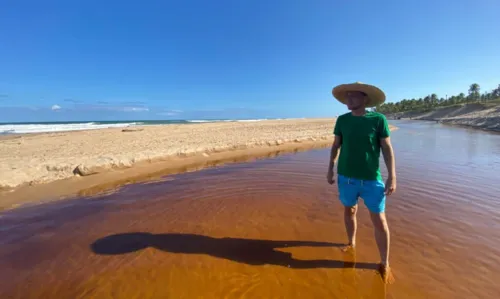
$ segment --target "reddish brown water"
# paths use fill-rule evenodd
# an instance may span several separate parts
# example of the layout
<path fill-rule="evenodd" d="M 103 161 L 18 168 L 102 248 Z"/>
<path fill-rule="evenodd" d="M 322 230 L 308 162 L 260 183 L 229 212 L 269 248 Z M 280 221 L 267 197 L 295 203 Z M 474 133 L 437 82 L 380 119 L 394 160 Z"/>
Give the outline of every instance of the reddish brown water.
<path fill-rule="evenodd" d="M 98 198 L 85 198 L 0 213 L 0 298 L 500 298 L 500 201 L 500 135 L 441 126 L 430 123 L 397 122 L 400 129 L 393 134 L 398 173 L 398 192 L 389 198 L 387 212 L 392 235 L 391 262 L 396 280 L 395 284 L 384 286 L 375 268 L 378 256 L 368 215 L 363 204 L 359 213 L 358 248 L 356 257 L 343 255 L 337 246 L 345 241 L 341 204 L 336 199 L 337 189 L 326 183 L 325 173 L 328 150 L 318 150 L 244 164 L 237 164 L 175 176 L 163 182 L 128 186 L 116 193 Z"/>

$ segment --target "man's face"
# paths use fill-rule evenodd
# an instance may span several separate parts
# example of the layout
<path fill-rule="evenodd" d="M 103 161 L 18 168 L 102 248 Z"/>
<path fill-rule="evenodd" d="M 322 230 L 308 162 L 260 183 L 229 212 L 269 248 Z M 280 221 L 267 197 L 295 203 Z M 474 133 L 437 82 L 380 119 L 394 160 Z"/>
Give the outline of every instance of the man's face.
<path fill-rule="evenodd" d="M 349 110 L 356 110 L 362 108 L 364 108 L 366 104 L 366 94 L 362 92 L 356 91 L 348 91 L 346 95 L 347 95 L 347 106 Z"/>

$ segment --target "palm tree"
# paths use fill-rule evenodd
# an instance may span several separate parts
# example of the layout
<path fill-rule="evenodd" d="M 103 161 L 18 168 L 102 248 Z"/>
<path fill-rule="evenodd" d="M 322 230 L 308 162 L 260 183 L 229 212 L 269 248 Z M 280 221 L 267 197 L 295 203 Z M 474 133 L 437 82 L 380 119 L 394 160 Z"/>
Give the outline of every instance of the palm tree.
<path fill-rule="evenodd" d="M 452 104 L 452 105 L 457 103 L 458 101 L 458 97 L 454 96 L 451 96 L 449 99 L 450 104 Z"/>
<path fill-rule="evenodd" d="M 475 83 L 473 84 L 471 84 L 469 90 L 469 95 L 470 99 L 477 100 L 479 98 L 480 94 L 480 88 L 479 84 Z"/>
<path fill-rule="evenodd" d="M 423 101 L 424 101 L 424 104 L 426 109 L 430 108 L 431 104 L 431 98 L 430 96 L 426 96 Z"/>
<path fill-rule="evenodd" d="M 494 99 L 495 98 L 500 97 L 500 83 L 497 88 L 492 91 L 492 95 Z"/>
<path fill-rule="evenodd" d="M 465 95 L 464 93 L 460 93 L 458 96 L 458 100 L 459 104 L 460 102 L 464 102 L 466 100 Z"/>
<path fill-rule="evenodd" d="M 438 97 L 437 94 L 433 93 L 432 95 L 431 93 L 430 102 L 432 107 L 438 106 L 437 105 L 438 101 Z"/>
<path fill-rule="evenodd" d="M 435 93 L 428 95 L 424 98 L 403 99 L 398 102 L 394 102 L 383 104 L 377 107 L 376 110 L 382 113 L 391 113 L 425 109 L 423 110 L 433 109 L 440 106 L 453 105 L 471 101 L 486 101 L 498 99 L 500 98 L 500 84 L 490 92 L 480 93 L 480 88 L 479 84 L 475 83 L 469 86 L 468 94 L 467 96 L 463 93 L 440 99 Z"/>

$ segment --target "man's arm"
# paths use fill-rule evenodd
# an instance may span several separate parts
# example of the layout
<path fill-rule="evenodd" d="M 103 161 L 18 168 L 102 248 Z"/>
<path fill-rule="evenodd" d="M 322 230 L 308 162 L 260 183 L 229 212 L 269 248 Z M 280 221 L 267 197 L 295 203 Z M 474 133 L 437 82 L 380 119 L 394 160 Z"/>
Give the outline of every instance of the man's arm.
<path fill-rule="evenodd" d="M 338 154 L 339 148 L 341 147 L 342 141 L 342 128 L 341 123 L 342 117 L 338 117 L 336 120 L 334 130 L 334 136 L 335 138 L 331 149 L 329 165 L 328 170 L 328 176 L 330 177 L 333 173 L 334 168 L 334 164 Z"/>
<path fill-rule="evenodd" d="M 388 138 L 381 138 L 381 147 L 385 163 L 388 171 L 389 177 L 396 177 L 395 165 L 395 161 L 393 149 L 391 142 L 390 137 L 386 137 Z"/>
<path fill-rule="evenodd" d="M 329 166 L 328 171 L 329 173 L 333 173 L 334 168 L 334 164 L 338 154 L 338 152 L 341 146 L 342 142 L 342 137 L 338 135 L 335 135 L 335 138 L 331 149 Z"/>
<path fill-rule="evenodd" d="M 388 178 L 386 186 L 386 193 L 389 195 L 395 191 L 396 187 L 396 178 L 395 161 L 393 148 L 391 142 L 390 137 L 380 139 L 381 143 L 381 147 L 384 159 L 388 172 Z"/>

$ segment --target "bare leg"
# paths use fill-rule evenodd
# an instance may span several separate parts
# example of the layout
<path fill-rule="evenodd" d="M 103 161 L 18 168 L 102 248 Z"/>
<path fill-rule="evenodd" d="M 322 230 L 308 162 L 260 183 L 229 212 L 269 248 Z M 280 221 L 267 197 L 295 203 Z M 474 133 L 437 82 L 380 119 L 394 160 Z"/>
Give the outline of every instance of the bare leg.
<path fill-rule="evenodd" d="M 345 207 L 344 212 L 344 221 L 349 243 L 341 250 L 346 251 L 351 250 L 355 248 L 356 242 L 357 221 L 356 217 L 358 206 L 359 205 L 355 205 L 352 207 Z"/>
<path fill-rule="evenodd" d="M 379 250 L 381 262 L 380 268 L 380 272 L 385 282 L 393 283 L 394 279 L 390 271 L 389 264 L 389 257 L 390 237 L 390 233 L 387 222 L 386 218 L 385 213 L 370 213 L 372 222 L 373 223 L 376 242 Z"/>

